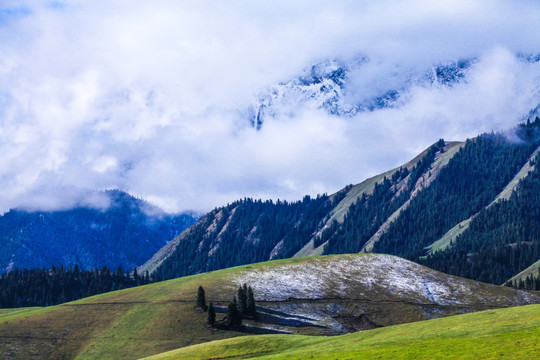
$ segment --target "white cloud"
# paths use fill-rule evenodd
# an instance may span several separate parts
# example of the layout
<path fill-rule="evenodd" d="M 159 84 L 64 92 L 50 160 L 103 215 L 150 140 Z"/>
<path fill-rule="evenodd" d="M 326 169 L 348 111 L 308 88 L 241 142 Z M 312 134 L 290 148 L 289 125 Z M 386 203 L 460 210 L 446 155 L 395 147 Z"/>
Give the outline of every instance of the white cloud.
<path fill-rule="evenodd" d="M 540 6 L 530 1 L 411 1 L 355 2 L 342 1 L 254 2 L 232 1 L 138 1 L 63 1 L 48 3 L 9 1 L 0 4 L 0 168 L 0 211 L 19 206 L 50 208 L 68 207 L 81 202 L 89 189 L 121 188 L 172 210 L 205 210 L 245 196 L 296 199 L 307 193 L 331 192 L 404 162 L 439 138 L 462 139 L 480 132 L 510 127 L 539 102 L 540 66 L 517 61 L 515 52 L 540 53 L 540 35 L 536 21 L 540 16 Z M 402 84 L 412 72 L 425 70 L 434 63 L 473 57 L 479 60 L 468 70 L 465 82 L 449 87 L 412 86 L 402 99 L 400 108 L 361 113 L 351 119 L 340 119 L 306 106 L 288 110 L 266 124 L 258 132 L 248 126 L 241 110 L 247 107 L 255 94 L 281 81 L 292 78 L 314 62 L 333 58 L 350 59 L 360 54 L 367 55 L 372 61 L 352 74 L 347 87 L 354 98 L 369 97 Z"/>

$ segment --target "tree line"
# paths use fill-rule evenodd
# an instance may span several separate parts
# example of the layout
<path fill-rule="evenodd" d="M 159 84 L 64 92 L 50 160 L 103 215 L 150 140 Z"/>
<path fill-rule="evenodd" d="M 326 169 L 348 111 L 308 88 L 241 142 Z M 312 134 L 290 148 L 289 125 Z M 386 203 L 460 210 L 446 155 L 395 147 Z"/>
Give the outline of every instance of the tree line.
<path fill-rule="evenodd" d="M 513 287 L 518 289 L 531 290 L 540 291 L 540 267 L 538 270 L 538 274 L 535 275 L 537 276 L 533 276 L 533 274 L 528 275 L 524 281 L 521 277 L 519 280 L 507 281 L 504 286 Z"/>
<path fill-rule="evenodd" d="M 471 222 L 468 229 L 459 236 L 448 249 L 436 253 L 422 260 L 423 264 L 451 274 L 497 284 L 502 284 L 509 278 L 517 274 L 529 266 L 540 258 L 540 167 L 536 166 L 525 178 L 521 180 L 509 199 L 500 201 L 480 212 Z M 516 287 L 523 288 L 518 282 Z"/>
<path fill-rule="evenodd" d="M 441 138 L 437 143 L 430 147 L 427 152 L 410 171 L 406 168 L 399 168 L 390 178 L 384 177 L 382 182 L 376 183 L 372 192 L 369 196 L 365 193 L 353 204 L 349 208 L 342 223 L 333 222 L 329 228 L 324 230 L 321 236 L 316 239 L 315 246 L 325 243 L 324 254 L 343 253 L 352 253 L 359 252 L 366 243 L 387 219 L 408 200 L 419 178 L 428 170 L 435 159 L 436 154 L 444 151 L 445 142 Z"/>
<path fill-rule="evenodd" d="M 118 267 L 116 272 L 111 272 L 108 267 L 104 266 L 99 270 L 79 270 L 78 264 L 72 268 L 56 267 L 54 266 L 50 269 L 15 269 L 0 276 L 0 307 L 6 308 L 55 305 L 106 292 L 147 284 L 152 281 L 146 272 L 143 276 L 139 276 L 136 270 L 131 274 L 123 272 L 122 268 Z"/>

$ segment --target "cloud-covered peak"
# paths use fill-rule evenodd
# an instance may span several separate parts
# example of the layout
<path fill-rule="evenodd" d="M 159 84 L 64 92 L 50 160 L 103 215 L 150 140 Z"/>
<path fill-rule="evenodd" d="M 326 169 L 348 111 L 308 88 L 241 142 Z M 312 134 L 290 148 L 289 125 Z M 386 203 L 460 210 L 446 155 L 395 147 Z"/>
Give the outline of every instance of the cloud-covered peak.
<path fill-rule="evenodd" d="M 540 52 L 540 35 L 536 21 L 540 16 L 540 6 L 530 1 L 459 1 L 443 3 L 434 1 L 328 2 L 241 2 L 101 1 L 83 2 L 74 0 L 53 2 L 9 1 L 0 4 L 0 186 L 0 211 L 22 206 L 69 207 L 81 202 L 89 190 L 119 188 L 172 210 L 205 210 L 244 196 L 297 199 L 306 194 L 330 192 L 402 163 L 439 138 L 463 139 L 483 131 L 503 129 L 514 125 L 539 104 L 540 67 L 532 55 Z M 257 126 L 256 116 L 263 106 L 265 119 Z"/>

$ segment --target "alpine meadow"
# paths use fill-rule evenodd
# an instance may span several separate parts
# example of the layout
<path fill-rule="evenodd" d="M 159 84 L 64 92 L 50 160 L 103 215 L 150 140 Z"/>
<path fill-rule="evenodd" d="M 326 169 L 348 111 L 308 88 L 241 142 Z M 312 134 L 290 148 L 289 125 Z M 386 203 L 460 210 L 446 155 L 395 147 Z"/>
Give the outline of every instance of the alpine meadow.
<path fill-rule="evenodd" d="M 0 1 L 0 297 L 0 359 L 59 359 L 535 359 L 540 358 L 540 26 L 540 4 L 525 0 L 419 1 L 205 1 L 135 0 Z"/>

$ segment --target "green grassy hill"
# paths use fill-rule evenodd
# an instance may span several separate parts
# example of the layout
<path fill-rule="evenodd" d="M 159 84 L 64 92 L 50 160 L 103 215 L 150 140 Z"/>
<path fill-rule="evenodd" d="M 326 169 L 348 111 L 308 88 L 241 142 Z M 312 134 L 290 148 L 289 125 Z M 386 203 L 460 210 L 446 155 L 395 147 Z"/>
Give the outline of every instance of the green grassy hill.
<path fill-rule="evenodd" d="M 213 342 L 189 347 L 150 357 L 148 360 L 206 359 L 370 359 L 540 359 L 540 304 L 506 309 L 500 309 L 388 327 L 335 337 L 286 336 L 280 335 L 252 336 Z"/>
<path fill-rule="evenodd" d="M 48 308 L 17 309 L 0 312 L 0 359 L 134 359 L 200 343 L 256 333 L 287 333 L 305 335 L 335 335 L 382 326 L 398 324 L 479 310 L 540 302 L 540 295 L 509 288 L 480 283 L 443 274 L 397 257 L 387 255 L 359 254 L 289 259 L 249 265 L 196 275 L 100 295 Z M 233 297 L 239 285 L 245 283 L 253 286 L 262 322 L 247 322 L 245 330 L 241 332 L 210 329 L 205 326 L 206 314 L 194 309 L 198 285 L 205 287 L 208 302 L 212 301 L 218 307 L 218 320 L 224 315 L 221 311 Z"/>

